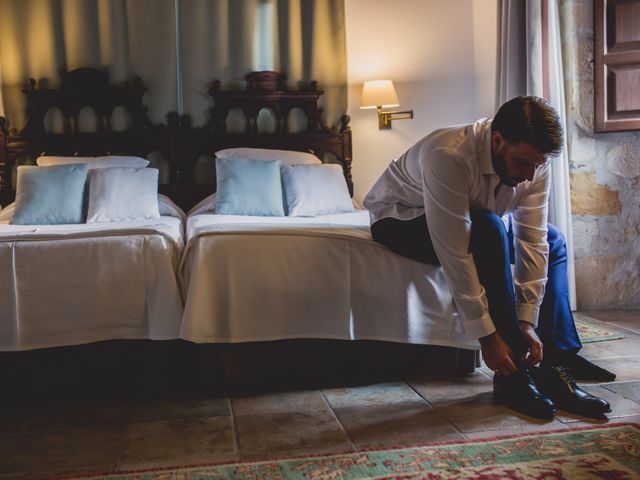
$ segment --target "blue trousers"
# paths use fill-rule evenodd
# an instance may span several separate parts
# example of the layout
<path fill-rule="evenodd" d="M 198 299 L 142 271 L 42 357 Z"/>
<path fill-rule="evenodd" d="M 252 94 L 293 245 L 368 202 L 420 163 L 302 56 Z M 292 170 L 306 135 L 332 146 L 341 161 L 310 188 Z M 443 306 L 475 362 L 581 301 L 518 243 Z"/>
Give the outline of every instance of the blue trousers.
<path fill-rule="evenodd" d="M 511 228 L 507 229 L 500 216 L 487 210 L 471 210 L 472 223 L 469 250 L 473 257 L 480 281 L 486 292 L 490 315 L 499 334 L 512 349 L 517 359 L 528 347 L 522 336 L 516 314 L 511 264 L 515 262 L 513 233 Z M 565 352 L 576 352 L 582 347 L 577 333 L 569 304 L 566 243 L 563 235 L 550 223 L 548 229 L 549 257 L 548 278 L 540 311 L 537 332 L 544 346 L 545 359 L 550 359 Z M 386 218 L 375 222 L 370 228 L 375 241 L 402 255 L 422 262 L 436 265 L 440 264 L 432 245 L 425 216 L 424 215 L 408 221 Z"/>

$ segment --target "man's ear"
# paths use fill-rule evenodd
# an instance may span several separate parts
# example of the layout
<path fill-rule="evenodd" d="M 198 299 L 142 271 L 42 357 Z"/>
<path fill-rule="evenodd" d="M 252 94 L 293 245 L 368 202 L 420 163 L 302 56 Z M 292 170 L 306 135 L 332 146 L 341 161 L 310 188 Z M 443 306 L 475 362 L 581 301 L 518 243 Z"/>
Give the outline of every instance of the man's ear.
<path fill-rule="evenodd" d="M 502 146 L 506 144 L 506 142 L 504 138 L 501 133 L 497 131 L 493 131 L 491 135 L 491 141 L 492 153 L 496 153 L 500 151 L 502 147 Z"/>

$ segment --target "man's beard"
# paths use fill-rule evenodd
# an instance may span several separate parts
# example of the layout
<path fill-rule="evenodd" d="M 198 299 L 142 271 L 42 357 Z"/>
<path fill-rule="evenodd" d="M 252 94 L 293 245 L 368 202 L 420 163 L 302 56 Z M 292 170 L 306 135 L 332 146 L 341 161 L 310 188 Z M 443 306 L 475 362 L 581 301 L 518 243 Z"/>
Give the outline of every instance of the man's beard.
<path fill-rule="evenodd" d="M 514 187 L 515 185 L 509 178 L 507 174 L 506 167 L 506 163 L 504 155 L 496 154 L 492 154 L 492 162 L 495 172 L 499 176 L 501 183 L 505 185 L 510 187 Z"/>

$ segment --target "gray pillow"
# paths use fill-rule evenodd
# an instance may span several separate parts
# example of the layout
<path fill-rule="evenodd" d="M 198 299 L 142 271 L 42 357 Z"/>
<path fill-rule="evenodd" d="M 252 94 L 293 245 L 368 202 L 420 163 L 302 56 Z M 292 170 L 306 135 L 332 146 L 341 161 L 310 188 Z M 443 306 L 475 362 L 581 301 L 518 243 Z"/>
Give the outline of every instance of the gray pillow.
<path fill-rule="evenodd" d="M 348 190 L 342 167 L 334 164 L 325 164 L 321 165 L 290 165 L 282 166 L 282 178 L 289 216 L 309 216 L 344 213 L 354 211 L 353 203 Z"/>
<path fill-rule="evenodd" d="M 89 194 L 87 223 L 128 221 L 160 218 L 158 202 L 158 169 L 149 168 L 112 167 L 108 168 L 92 169 L 89 173 Z"/>
<path fill-rule="evenodd" d="M 17 182 L 15 211 L 10 223 L 19 225 L 52 224 L 75 224 L 83 222 L 83 198 L 88 168 L 86 164 L 72 164 L 46 167 L 26 166 L 20 166 L 17 170 Z"/>

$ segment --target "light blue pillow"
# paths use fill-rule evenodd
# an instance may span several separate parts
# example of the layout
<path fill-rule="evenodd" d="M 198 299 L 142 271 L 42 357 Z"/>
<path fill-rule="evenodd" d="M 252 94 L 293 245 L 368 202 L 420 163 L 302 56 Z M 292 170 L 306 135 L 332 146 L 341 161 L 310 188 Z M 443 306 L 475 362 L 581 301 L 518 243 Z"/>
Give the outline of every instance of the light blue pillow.
<path fill-rule="evenodd" d="M 52 224 L 72 224 L 83 223 L 83 200 L 88 168 L 86 164 L 72 164 L 46 167 L 20 166 L 17 170 L 17 182 L 15 210 L 10 223 L 19 225 Z"/>
<path fill-rule="evenodd" d="M 216 213 L 228 215 L 276 216 L 284 216 L 284 211 L 280 169 L 281 162 L 277 160 L 257 160 L 216 158 L 217 193 L 216 206 Z"/>

